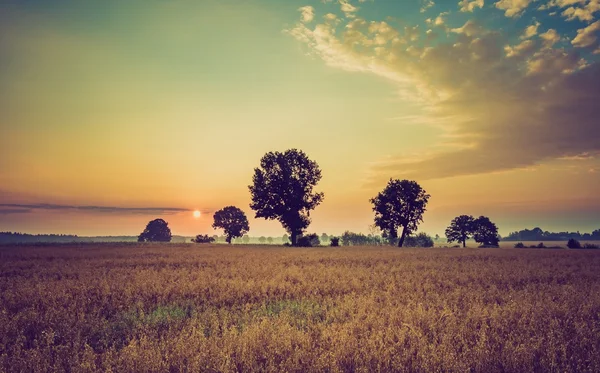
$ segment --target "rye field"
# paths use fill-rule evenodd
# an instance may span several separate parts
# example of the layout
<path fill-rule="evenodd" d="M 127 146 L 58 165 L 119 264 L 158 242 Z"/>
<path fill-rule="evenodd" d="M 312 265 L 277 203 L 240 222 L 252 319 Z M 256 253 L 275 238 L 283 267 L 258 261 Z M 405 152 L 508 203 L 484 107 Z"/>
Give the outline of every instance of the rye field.
<path fill-rule="evenodd" d="M 600 372 L 600 250 L 480 249 L 400 249 L 391 247 L 309 248 L 176 244 L 82 244 L 74 245 L 0 247 L 0 371 L 16 372 L 389 372 Z"/>

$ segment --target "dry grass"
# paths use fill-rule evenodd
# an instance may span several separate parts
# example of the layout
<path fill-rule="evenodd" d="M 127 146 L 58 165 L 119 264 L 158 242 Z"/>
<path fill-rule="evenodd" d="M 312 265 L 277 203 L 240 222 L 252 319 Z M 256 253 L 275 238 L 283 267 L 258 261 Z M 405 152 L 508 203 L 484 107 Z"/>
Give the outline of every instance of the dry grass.
<path fill-rule="evenodd" d="M 95 245 L 76 246 L 0 248 L 0 371 L 118 371 L 175 371 L 392 371 L 431 372 L 438 371 L 519 372 L 600 371 L 600 251 L 574 250 L 536 250 L 345 248 L 297 249 L 270 247 L 236 247 L 189 245 Z"/>

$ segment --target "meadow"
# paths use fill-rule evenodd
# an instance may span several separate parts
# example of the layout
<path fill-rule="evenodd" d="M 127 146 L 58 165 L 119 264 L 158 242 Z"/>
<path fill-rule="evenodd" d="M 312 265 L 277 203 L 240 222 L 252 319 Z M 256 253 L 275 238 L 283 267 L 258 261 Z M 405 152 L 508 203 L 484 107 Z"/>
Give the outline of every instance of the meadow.
<path fill-rule="evenodd" d="M 600 250 L 479 249 L 400 249 L 393 247 L 288 248 L 271 246 L 168 244 L 80 244 L 72 245 L 0 247 L 0 371 L 11 372 L 129 372 L 235 372 L 259 371 L 276 372 L 365 372 L 370 371 L 425 372 L 600 372 Z"/>

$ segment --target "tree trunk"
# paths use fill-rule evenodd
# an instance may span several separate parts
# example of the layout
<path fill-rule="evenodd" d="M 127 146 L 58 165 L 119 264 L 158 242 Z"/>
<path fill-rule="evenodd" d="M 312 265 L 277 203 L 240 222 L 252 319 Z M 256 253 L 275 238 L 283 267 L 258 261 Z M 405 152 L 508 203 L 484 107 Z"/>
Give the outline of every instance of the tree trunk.
<path fill-rule="evenodd" d="M 406 226 L 405 228 L 404 226 L 402 232 L 400 239 L 399 240 L 398 247 L 402 247 L 406 236 L 407 230 Z"/>
<path fill-rule="evenodd" d="M 226 239 L 226 242 L 229 244 L 231 244 L 232 238 L 229 234 Z"/>
<path fill-rule="evenodd" d="M 297 236 L 297 232 L 294 230 L 292 230 L 291 233 L 291 238 L 290 236 L 291 244 L 292 246 L 296 246 Z"/>
<path fill-rule="evenodd" d="M 467 239 L 463 238 L 463 248 L 466 248 L 466 240 Z"/>

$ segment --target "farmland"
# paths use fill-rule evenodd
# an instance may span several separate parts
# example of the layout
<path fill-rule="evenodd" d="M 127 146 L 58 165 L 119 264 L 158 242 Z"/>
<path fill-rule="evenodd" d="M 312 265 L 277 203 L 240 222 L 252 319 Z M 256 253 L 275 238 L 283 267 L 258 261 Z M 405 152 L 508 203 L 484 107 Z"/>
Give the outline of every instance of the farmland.
<path fill-rule="evenodd" d="M 79 244 L 71 245 L 0 247 L 0 371 L 122 371 L 273 371 L 415 371 L 420 372 L 443 371 L 510 372 L 533 371 L 600 371 L 600 250 L 472 249 L 400 249 L 391 247 L 311 248 L 174 244 Z"/>

